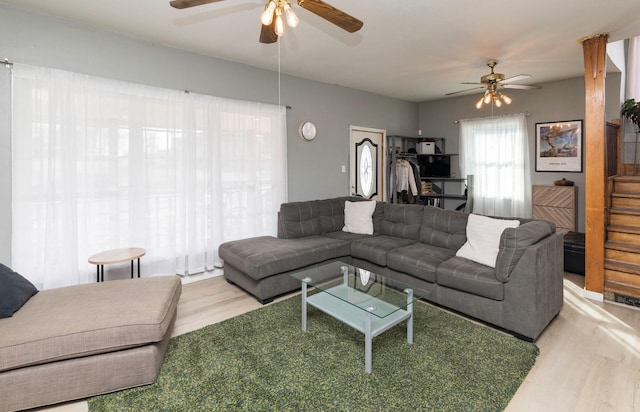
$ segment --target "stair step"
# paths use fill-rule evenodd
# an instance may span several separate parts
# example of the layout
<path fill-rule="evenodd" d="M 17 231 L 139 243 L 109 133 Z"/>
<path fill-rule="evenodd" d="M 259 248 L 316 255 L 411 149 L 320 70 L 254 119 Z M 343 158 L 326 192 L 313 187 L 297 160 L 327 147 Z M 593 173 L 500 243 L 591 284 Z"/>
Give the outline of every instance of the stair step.
<path fill-rule="evenodd" d="M 633 234 L 640 234 L 640 227 L 633 226 L 617 225 L 608 225 L 607 227 L 607 231 L 612 232 L 628 233 Z"/>
<path fill-rule="evenodd" d="M 609 212 L 622 215 L 630 215 L 634 216 L 636 215 L 640 215 L 640 208 L 617 207 L 616 207 L 611 207 Z"/>
<path fill-rule="evenodd" d="M 614 178 L 613 186 L 613 193 L 636 193 L 640 192 L 640 176 L 621 176 Z"/>
<path fill-rule="evenodd" d="M 633 176 L 627 175 L 625 176 L 618 176 L 614 177 L 614 181 L 619 182 L 617 181 L 624 182 L 635 182 L 640 183 L 640 176 Z"/>
<path fill-rule="evenodd" d="M 612 194 L 610 208 L 619 208 L 640 209 L 640 194 L 617 193 L 616 196 Z"/>
<path fill-rule="evenodd" d="M 605 280 L 604 285 L 604 291 L 618 295 L 618 298 L 622 297 L 623 302 L 631 305 L 636 307 L 635 303 L 640 299 L 640 287 L 633 285 L 611 281 Z M 628 299 L 629 300 L 634 303 L 627 303 Z M 616 301 L 621 303 L 618 299 Z"/>
<path fill-rule="evenodd" d="M 611 207 L 610 210 L 609 220 L 609 224 L 613 225 L 626 226 L 635 226 L 640 227 L 640 209 L 631 208 Z"/>
<path fill-rule="evenodd" d="M 627 198 L 640 199 L 640 193 L 638 192 L 615 192 L 611 194 L 612 197 L 625 198 Z"/>
<path fill-rule="evenodd" d="M 618 225 L 611 224 L 607 226 L 607 232 L 606 239 L 607 241 L 623 243 L 630 244 L 640 244 L 640 227 L 636 226 L 622 224 Z"/>
<path fill-rule="evenodd" d="M 605 249 L 615 250 L 634 253 L 640 253 L 640 245 L 636 244 L 627 243 L 611 241 L 607 241 L 605 244 Z"/>
<path fill-rule="evenodd" d="M 612 259 L 605 259 L 604 264 L 605 269 L 613 270 L 621 272 L 629 273 L 637 275 L 640 275 L 640 264 L 625 262 L 620 261 Z"/>

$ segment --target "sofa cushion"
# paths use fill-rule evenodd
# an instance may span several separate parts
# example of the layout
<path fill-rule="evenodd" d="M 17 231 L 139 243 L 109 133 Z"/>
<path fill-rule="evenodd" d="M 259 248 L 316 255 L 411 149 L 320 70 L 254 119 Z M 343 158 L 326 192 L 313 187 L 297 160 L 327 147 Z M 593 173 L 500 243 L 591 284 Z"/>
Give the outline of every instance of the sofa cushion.
<path fill-rule="evenodd" d="M 303 202 L 295 202 L 285 203 L 280 206 L 279 217 L 279 229 L 278 236 L 285 239 L 290 239 L 322 234 L 317 201 L 305 201 Z"/>
<path fill-rule="evenodd" d="M 352 241 L 358 239 L 362 239 L 372 237 L 372 235 L 367 235 L 347 232 L 343 232 L 341 229 L 340 231 L 325 233 L 322 236 L 328 237 L 334 239 L 338 239 L 348 241 Z"/>
<path fill-rule="evenodd" d="M 321 233 L 328 233 L 342 230 L 344 223 L 344 207 L 346 200 L 351 200 L 354 198 L 348 197 L 337 197 L 339 198 L 325 199 L 316 201 L 318 209 L 318 213 L 321 229 Z"/>
<path fill-rule="evenodd" d="M 310 236 L 294 239 L 282 239 L 269 236 L 263 236 L 223 243 L 218 250 L 219 255 L 225 262 L 256 280 L 262 279 L 270 276 L 301 268 L 328 260 L 350 255 L 350 241 L 343 240 L 321 236 Z"/>
<path fill-rule="evenodd" d="M 181 281 L 176 275 L 130 279 L 80 285 L 44 290 L 35 295 L 11 318 L 0 319 L 0 329 L 11 331 L 0 335 L 0 371 L 33 365 L 115 351 L 161 341 L 170 332 L 181 291 Z"/>
<path fill-rule="evenodd" d="M 342 230 L 346 232 L 361 234 L 367 234 L 372 235 L 374 227 L 372 217 L 376 207 L 376 201 L 355 202 L 345 201 L 345 205 L 344 218 L 345 224 Z"/>
<path fill-rule="evenodd" d="M 389 252 L 387 256 L 387 266 L 391 269 L 409 274 L 415 277 L 432 283 L 436 283 L 436 269 L 441 263 L 454 256 L 455 252 L 449 249 L 440 247 L 433 246 L 422 243 L 417 243 L 407 246 L 394 249 Z"/>
<path fill-rule="evenodd" d="M 422 220 L 423 206 L 415 205 L 389 204 L 387 202 L 384 206 L 384 214 L 381 226 L 381 234 L 385 235 L 409 240 L 418 241 L 420 230 L 420 225 Z"/>
<path fill-rule="evenodd" d="M 37 288 L 30 282 L 19 274 L 15 272 L 7 266 L 0 264 L 0 318 L 10 317 L 26 303 L 34 294 L 38 293 Z"/>
<path fill-rule="evenodd" d="M 534 244 L 555 232 L 555 225 L 549 222 L 540 220 L 535 220 L 524 223 L 515 228 L 508 228 L 503 231 L 500 239 L 499 250 L 496 262 L 496 276 L 497 280 L 504 282 L 508 280 L 511 273 L 525 251 L 527 247 Z"/>
<path fill-rule="evenodd" d="M 437 282 L 439 286 L 447 287 L 498 301 L 504 300 L 504 284 L 496 279 L 494 269 L 461 257 L 453 257 L 440 265 L 437 269 Z"/>
<path fill-rule="evenodd" d="M 423 213 L 419 240 L 424 243 L 435 246 L 446 248 L 456 252 L 466 241 L 466 230 L 468 214 L 451 210 L 446 210 L 431 206 L 425 206 Z"/>
<path fill-rule="evenodd" d="M 322 234 L 341 231 L 344 226 L 344 217 L 345 201 L 355 202 L 368 201 L 368 199 L 352 196 L 327 199 L 317 200 L 318 212 L 321 229 Z M 372 218 L 374 229 L 374 234 L 379 234 L 382 219 L 384 212 L 384 202 L 377 201 L 375 209 Z"/>
<path fill-rule="evenodd" d="M 481 215 L 471 214 L 468 219 L 466 231 L 467 233 L 467 242 L 456 252 L 456 256 L 458 256 L 495 268 L 496 261 L 499 249 L 500 238 L 505 228 L 519 226 L 520 222 L 517 220 L 496 219 Z"/>
<path fill-rule="evenodd" d="M 377 201 L 376 208 L 374 212 L 372 217 L 374 226 L 374 235 L 381 234 L 382 222 L 384 218 L 384 213 L 386 202 Z"/>
<path fill-rule="evenodd" d="M 393 249 L 406 246 L 415 243 L 414 241 L 406 239 L 391 236 L 381 235 L 355 240 L 351 242 L 351 256 L 360 259 L 365 260 L 383 267 L 387 265 L 387 254 Z"/>

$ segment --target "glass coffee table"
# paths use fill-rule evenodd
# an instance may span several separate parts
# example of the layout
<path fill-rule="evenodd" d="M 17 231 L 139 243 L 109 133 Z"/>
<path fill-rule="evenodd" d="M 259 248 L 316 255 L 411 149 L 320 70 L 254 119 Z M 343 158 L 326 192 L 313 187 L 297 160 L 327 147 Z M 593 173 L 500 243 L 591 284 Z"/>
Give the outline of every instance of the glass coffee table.
<path fill-rule="evenodd" d="M 311 305 L 359 331 L 365 335 L 365 369 L 368 374 L 372 372 L 372 339 L 407 319 L 407 343 L 413 344 L 413 302 L 428 295 L 427 291 L 413 288 L 403 283 L 342 262 L 334 262 L 304 270 L 291 275 L 302 283 L 302 331 L 307 332 L 307 305 Z M 309 287 L 315 288 L 318 292 L 310 296 L 307 292 Z"/>

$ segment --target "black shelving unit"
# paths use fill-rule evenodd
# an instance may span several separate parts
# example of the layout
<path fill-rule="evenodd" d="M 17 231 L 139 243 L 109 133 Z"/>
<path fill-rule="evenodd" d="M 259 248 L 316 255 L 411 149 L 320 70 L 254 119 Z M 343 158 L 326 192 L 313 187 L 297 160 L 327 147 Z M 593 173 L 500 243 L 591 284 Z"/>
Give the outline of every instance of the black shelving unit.
<path fill-rule="evenodd" d="M 387 171 L 387 201 L 391 203 L 398 203 L 397 192 L 391 186 L 391 182 L 395 182 L 395 166 L 396 160 L 402 158 L 412 161 L 420 167 L 420 182 L 431 183 L 433 189 L 429 192 L 423 194 L 419 187 L 420 204 L 429 204 L 443 208 L 445 207 L 445 199 L 462 201 L 462 209 L 470 212 L 472 208 L 473 175 L 462 178 L 450 177 L 452 159 L 457 158 L 457 154 L 445 153 L 445 138 L 437 138 L 413 137 L 388 135 L 388 151 L 390 162 Z M 416 149 L 417 144 L 422 141 L 435 142 L 435 149 L 433 154 L 425 154 L 409 152 L 410 149 Z M 447 183 L 460 183 L 456 186 L 458 194 L 449 190 Z M 462 195 L 462 187 L 466 187 L 465 193 Z M 461 209 L 459 203 L 455 209 Z"/>
<path fill-rule="evenodd" d="M 423 204 L 428 204 L 444 208 L 443 199 L 461 200 L 463 203 L 457 206 L 456 209 L 471 212 L 472 210 L 472 198 L 473 176 L 468 174 L 466 178 L 448 178 L 426 177 L 421 177 L 422 181 L 430 182 L 440 188 L 441 192 L 433 191 L 426 194 L 421 194 L 421 198 L 424 199 Z M 447 182 L 454 182 L 464 184 L 466 188 L 465 194 L 459 194 L 447 193 L 444 189 Z"/>

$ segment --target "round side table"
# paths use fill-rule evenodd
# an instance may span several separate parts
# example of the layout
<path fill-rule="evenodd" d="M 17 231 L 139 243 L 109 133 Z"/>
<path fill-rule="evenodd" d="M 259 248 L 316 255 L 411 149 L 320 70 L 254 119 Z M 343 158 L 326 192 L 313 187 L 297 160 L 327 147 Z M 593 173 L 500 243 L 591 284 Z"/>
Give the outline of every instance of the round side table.
<path fill-rule="evenodd" d="M 88 262 L 97 265 L 97 282 L 104 281 L 104 264 L 115 264 L 130 261 L 131 263 L 131 278 L 134 279 L 134 260 L 137 259 L 138 273 L 138 278 L 140 278 L 140 258 L 145 255 L 146 251 L 144 248 L 123 248 L 119 249 L 116 249 L 104 251 L 93 255 L 89 257 Z"/>

